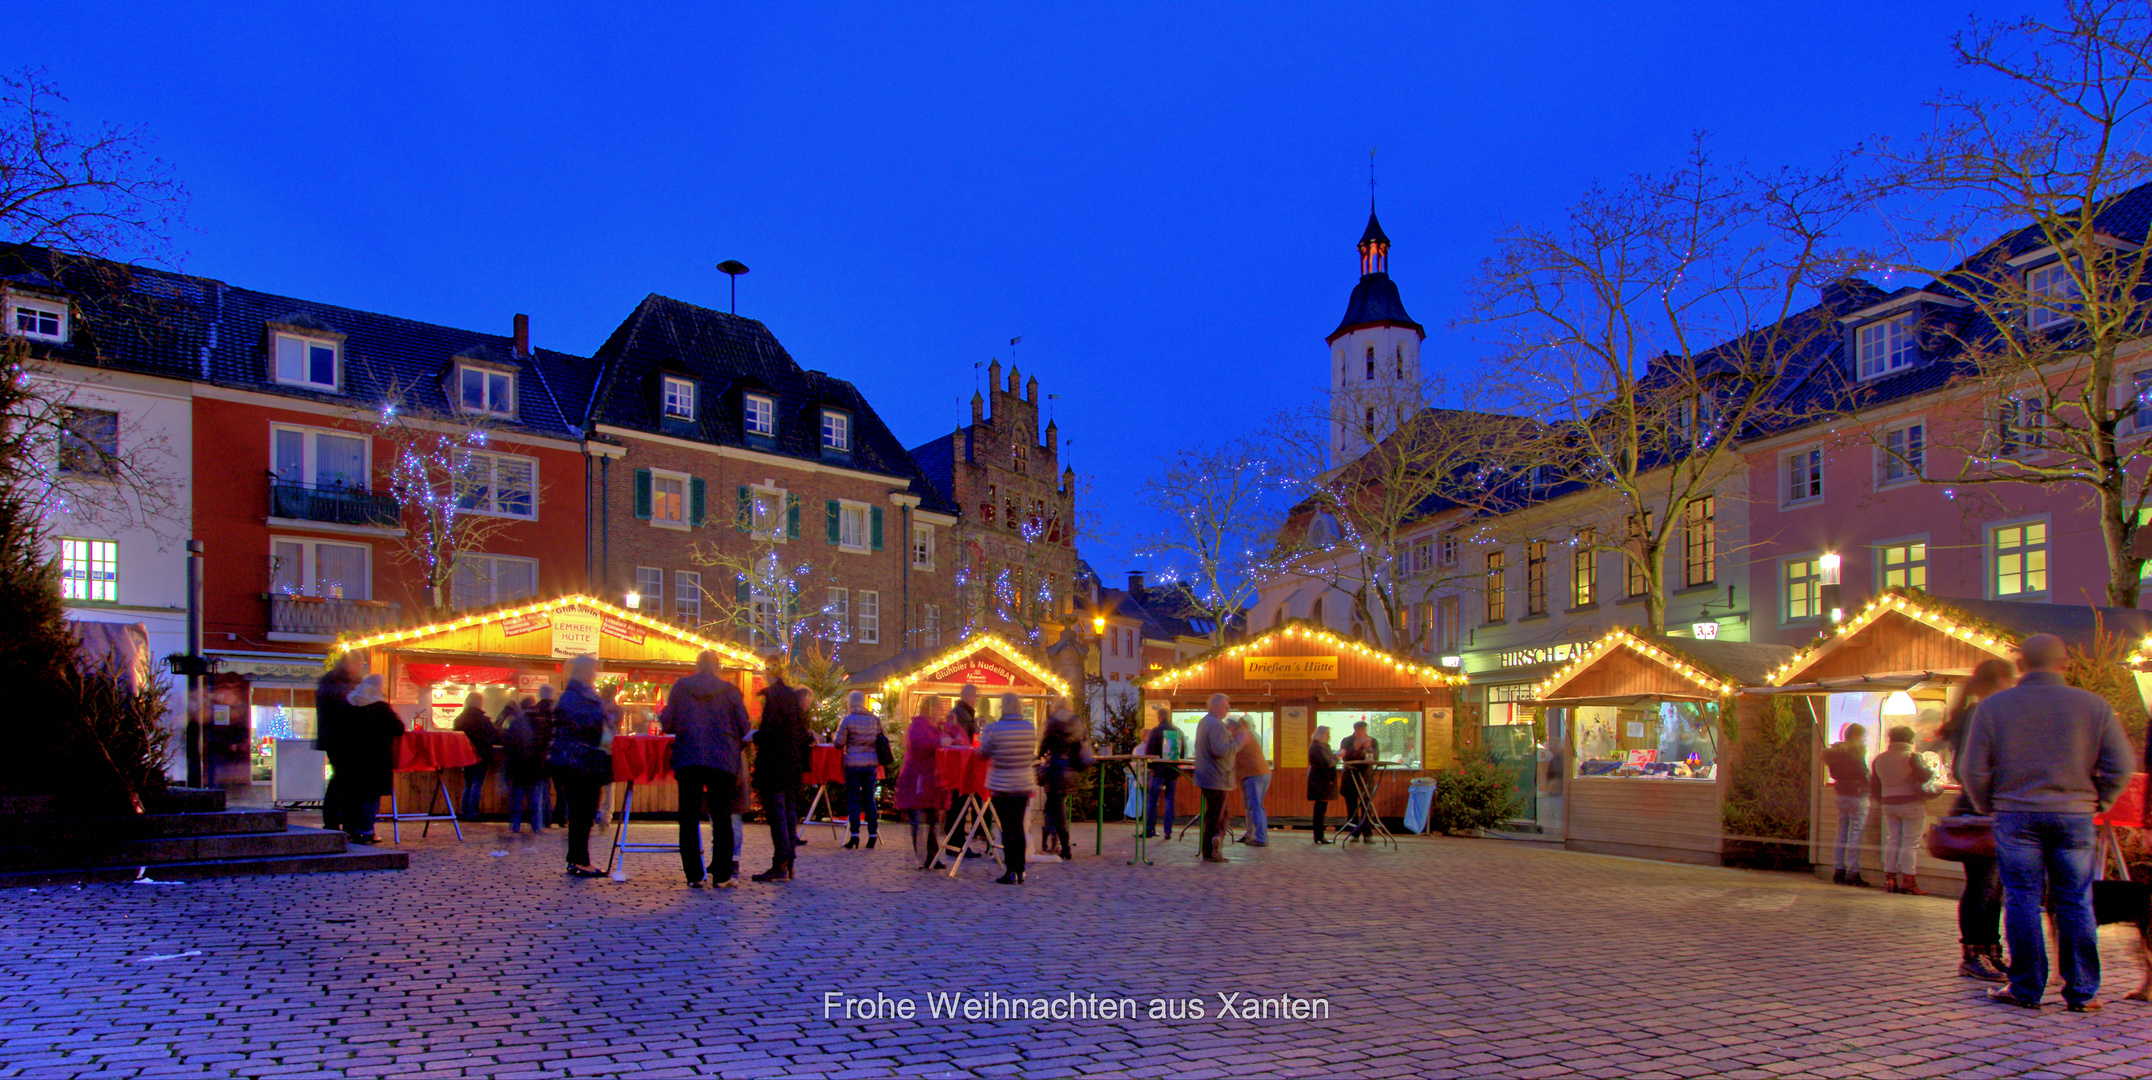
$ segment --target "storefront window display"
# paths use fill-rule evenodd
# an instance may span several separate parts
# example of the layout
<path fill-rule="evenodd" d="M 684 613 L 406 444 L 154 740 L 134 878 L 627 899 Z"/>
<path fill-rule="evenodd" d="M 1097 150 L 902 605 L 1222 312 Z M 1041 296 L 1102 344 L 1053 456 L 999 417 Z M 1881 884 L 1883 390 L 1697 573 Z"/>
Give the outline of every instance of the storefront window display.
<path fill-rule="evenodd" d="M 313 739 L 317 732 L 314 692 L 308 689 L 255 687 L 249 693 L 249 717 L 252 742 L 251 780 L 258 782 L 273 779 L 277 739 Z"/>
<path fill-rule="evenodd" d="M 1575 720 L 1579 776 L 1636 777 L 1662 779 L 1716 779 L 1719 703 L 1684 700 L 1645 701 L 1636 704 L 1575 707 Z"/>
<path fill-rule="evenodd" d="M 1421 713 L 1386 710 L 1323 710 L 1316 712 L 1316 725 L 1329 727 L 1331 747 L 1337 748 L 1352 734 L 1356 723 L 1364 721 L 1368 724 L 1368 734 L 1376 739 L 1380 761 L 1398 763 L 1407 768 L 1420 768 L 1423 760 L 1421 740 L 1422 717 Z"/>
<path fill-rule="evenodd" d="M 1934 691 L 1875 693 L 1834 693 L 1826 696 L 1829 742 L 1842 741 L 1847 724 L 1860 724 L 1864 730 L 1864 759 L 1871 761 L 1888 747 L 1888 728 L 1904 725 L 1916 731 L 1915 749 L 1927 755 L 1928 763 L 1940 780 L 1954 784 L 1955 778 L 1948 770 L 1951 763 L 1949 748 L 1941 742 L 1937 733 L 1946 716 L 1947 699 L 1940 689 Z"/>
<path fill-rule="evenodd" d="M 1275 726 L 1274 714 L 1269 711 L 1247 711 L 1235 710 L 1229 713 L 1229 717 L 1239 716 L 1247 719 L 1264 749 L 1266 759 L 1275 764 L 1277 750 L 1273 741 Z M 1207 713 L 1203 710 L 1177 710 L 1172 713 L 1173 722 L 1187 740 L 1192 752 L 1193 742 L 1198 724 Z"/>

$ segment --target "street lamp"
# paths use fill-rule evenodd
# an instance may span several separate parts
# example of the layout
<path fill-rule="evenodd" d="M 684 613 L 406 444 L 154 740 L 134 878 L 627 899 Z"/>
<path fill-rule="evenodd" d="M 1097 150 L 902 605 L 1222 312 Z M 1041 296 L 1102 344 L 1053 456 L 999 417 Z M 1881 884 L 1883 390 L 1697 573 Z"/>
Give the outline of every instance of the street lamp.
<path fill-rule="evenodd" d="M 625 607 L 631 610 L 639 609 L 641 600 L 641 594 L 635 590 L 630 590 L 625 594 L 624 601 Z"/>
<path fill-rule="evenodd" d="M 1842 557 L 1836 552 L 1827 552 L 1818 557 L 1818 564 L 1821 606 L 1829 611 L 1831 621 L 1834 625 L 1843 621 L 1843 608 L 1840 596 Z"/>
<path fill-rule="evenodd" d="M 749 268 L 744 264 L 736 260 L 729 259 L 717 264 L 716 268 L 730 277 L 731 291 L 731 313 L 737 315 L 737 277 L 748 272 Z"/>

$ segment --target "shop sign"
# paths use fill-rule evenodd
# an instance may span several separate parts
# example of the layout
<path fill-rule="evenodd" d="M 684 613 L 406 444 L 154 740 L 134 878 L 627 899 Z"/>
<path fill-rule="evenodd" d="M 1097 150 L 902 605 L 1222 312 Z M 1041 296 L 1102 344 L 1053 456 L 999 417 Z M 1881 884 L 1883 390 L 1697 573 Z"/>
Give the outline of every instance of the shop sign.
<path fill-rule="evenodd" d="M 1715 620 L 1707 622 L 1699 622 L 1692 624 L 1692 636 L 1698 640 L 1718 640 L 1720 626 Z"/>
<path fill-rule="evenodd" d="M 551 624 L 548 615 L 541 613 L 535 613 L 516 617 L 505 620 L 500 624 L 503 634 L 509 637 L 519 636 L 547 628 Z"/>
<path fill-rule="evenodd" d="M 636 624 L 610 616 L 601 616 L 601 631 L 604 635 L 639 645 L 646 641 L 647 633 L 645 629 Z"/>
<path fill-rule="evenodd" d="M 516 687 L 519 695 L 535 695 L 540 688 L 550 684 L 550 677 L 547 673 L 522 671 L 518 673 L 516 679 Z"/>
<path fill-rule="evenodd" d="M 602 617 L 596 613 L 574 610 L 559 610 L 551 615 L 551 655 L 555 658 L 564 659 L 583 654 L 597 655 L 598 651 Z"/>
<path fill-rule="evenodd" d="M 1244 678 L 1251 680 L 1320 680 L 1338 678 L 1339 658 L 1335 656 L 1322 657 L 1243 657 Z"/>
<path fill-rule="evenodd" d="M 244 675 L 254 682 L 276 681 L 315 684 L 323 674 L 323 667 L 319 664 L 227 659 L 222 673 Z"/>
<path fill-rule="evenodd" d="M 1566 661 L 1583 655 L 1589 647 L 1588 642 L 1567 642 L 1551 645 L 1533 646 L 1503 651 L 1496 655 L 1497 666 L 1506 668 L 1532 666 Z"/>
<path fill-rule="evenodd" d="M 958 684 L 967 683 L 983 687 L 1006 687 L 1024 685 L 1016 672 L 1005 666 L 983 657 L 974 657 L 943 669 L 928 677 L 927 681 Z"/>

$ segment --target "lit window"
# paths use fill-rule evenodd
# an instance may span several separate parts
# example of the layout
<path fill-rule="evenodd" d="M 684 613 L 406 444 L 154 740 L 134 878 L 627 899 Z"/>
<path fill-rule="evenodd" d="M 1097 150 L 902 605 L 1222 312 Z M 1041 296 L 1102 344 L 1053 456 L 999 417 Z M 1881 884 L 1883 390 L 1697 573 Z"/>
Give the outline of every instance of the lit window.
<path fill-rule="evenodd" d="M 537 593 L 537 561 L 532 559 L 465 553 L 459 553 L 455 558 L 451 580 L 451 606 L 457 608 L 480 607 L 533 596 Z"/>
<path fill-rule="evenodd" d="M 1919 478 L 1924 470 L 1925 437 L 1924 424 L 1915 423 L 1887 431 L 1880 477 L 1882 484 L 1888 485 Z"/>
<path fill-rule="evenodd" d="M 1912 332 L 1910 315 L 1862 325 L 1857 332 L 1858 376 L 1864 380 L 1913 365 L 1918 357 L 1916 335 Z"/>
<path fill-rule="evenodd" d="M 1596 603 L 1596 580 L 1598 572 L 1598 552 L 1596 548 L 1596 531 L 1592 529 L 1583 529 L 1576 536 L 1572 572 L 1572 607 L 1583 607 Z"/>
<path fill-rule="evenodd" d="M 2027 272 L 2026 279 L 2028 302 L 2027 322 L 2030 327 L 2039 329 L 2065 322 L 2076 317 L 2082 296 L 2079 286 L 2066 264 L 2059 262 Z"/>
<path fill-rule="evenodd" d="M 513 374 L 468 366 L 459 366 L 460 404 L 463 410 L 507 417 L 514 415 Z"/>
<path fill-rule="evenodd" d="M 339 349 L 334 341 L 281 333 L 274 337 L 275 367 L 275 381 L 282 384 L 329 390 L 338 389 Z"/>
<path fill-rule="evenodd" d="M 1786 495 L 1783 503 L 1791 505 L 1822 499 L 1823 491 L 1823 453 L 1821 448 L 1811 448 L 1794 452 L 1786 457 Z"/>
<path fill-rule="evenodd" d="M 848 588 L 831 587 L 826 590 L 826 600 L 823 611 L 830 623 L 832 639 L 838 641 L 849 641 L 850 617 L 850 596 Z"/>
<path fill-rule="evenodd" d="M 689 380 L 671 377 L 663 377 L 663 414 L 668 419 L 694 420 L 695 416 L 695 384 Z"/>
<path fill-rule="evenodd" d="M 1505 552 L 1495 551 L 1487 554 L 1484 590 L 1485 602 L 1485 621 L 1492 623 L 1506 619 L 1506 595 Z"/>
<path fill-rule="evenodd" d="M 117 542 L 63 537 L 61 541 L 61 574 L 63 599 L 99 603 L 117 603 Z"/>
<path fill-rule="evenodd" d="M 535 517 L 536 459 L 500 454 L 466 451 L 462 456 L 456 478 L 458 505 L 463 509 L 485 514 L 529 519 Z"/>
<path fill-rule="evenodd" d="M 850 416 L 840 412 L 825 410 L 822 414 L 822 445 L 826 450 L 841 451 L 850 451 Z"/>
<path fill-rule="evenodd" d="M 9 311 L 8 326 L 14 334 L 24 337 L 63 343 L 67 339 L 68 313 L 65 305 L 55 301 L 35 301 L 12 297 L 8 303 Z"/>
<path fill-rule="evenodd" d="M 115 411 L 63 406 L 58 441 L 58 468 L 61 473 L 78 477 L 111 478 L 117 474 L 119 449 L 118 430 L 119 415 Z"/>
<path fill-rule="evenodd" d="M 768 397 L 750 394 L 743 397 L 743 428 L 749 434 L 764 436 L 774 436 L 774 401 Z"/>
<path fill-rule="evenodd" d="M 687 479 L 681 476 L 652 473 L 651 519 L 655 522 L 675 524 L 685 524 Z"/>
<path fill-rule="evenodd" d="M 285 538 L 272 538 L 272 592 L 287 595 L 303 595 L 333 599 L 368 599 L 370 592 L 370 549 L 363 545 Z"/>
<path fill-rule="evenodd" d="M 1783 619 L 1788 622 L 1820 618 L 1822 612 L 1822 583 L 1819 561 L 1815 556 L 1788 560 L 1784 565 L 1783 590 L 1784 601 Z"/>
<path fill-rule="evenodd" d="M 912 548 L 912 566 L 917 569 L 930 570 L 934 568 L 934 528 L 930 525 L 918 524 L 913 527 Z"/>
<path fill-rule="evenodd" d="M 1716 560 L 1715 497 L 1705 496 L 1690 503 L 1686 510 L 1686 524 L 1684 544 L 1685 585 L 1691 587 L 1715 583 Z"/>
<path fill-rule="evenodd" d="M 701 624 L 702 594 L 699 572 L 675 571 L 674 611 L 678 621 L 691 626 Z"/>
<path fill-rule="evenodd" d="M 857 640 L 864 644 L 877 644 L 879 640 L 879 592 L 871 590 L 861 590 L 857 598 Z"/>
<path fill-rule="evenodd" d="M 2047 591 L 2048 543 L 2046 523 L 2034 522 L 1993 529 L 1992 537 L 1995 595 L 2000 598 L 2043 594 Z"/>
<path fill-rule="evenodd" d="M 1881 546 L 1879 550 L 1879 562 L 1881 570 L 1881 587 L 1886 588 L 1904 588 L 1925 589 L 1927 585 L 1926 572 L 1927 546 L 1925 542 L 1909 542 L 1909 543 Z"/>

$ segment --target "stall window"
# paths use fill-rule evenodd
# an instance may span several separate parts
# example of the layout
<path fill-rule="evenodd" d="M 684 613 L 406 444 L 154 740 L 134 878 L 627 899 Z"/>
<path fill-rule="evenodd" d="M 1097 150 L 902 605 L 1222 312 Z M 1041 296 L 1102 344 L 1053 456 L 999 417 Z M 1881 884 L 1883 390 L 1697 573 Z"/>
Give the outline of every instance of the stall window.
<path fill-rule="evenodd" d="M 1228 715 L 1246 717 L 1264 750 L 1265 758 L 1275 765 L 1277 759 L 1274 741 L 1275 722 L 1273 713 L 1269 711 L 1247 711 L 1235 709 Z M 1204 710 L 1176 710 L 1172 715 L 1174 723 L 1192 748 L 1198 724 L 1206 714 Z"/>
<path fill-rule="evenodd" d="M 1715 702 L 1673 701 L 1649 701 L 1626 706 L 1584 706 L 1576 709 L 1577 775 L 1655 779 L 1715 779 L 1719 705 Z"/>
<path fill-rule="evenodd" d="M 1421 768 L 1423 763 L 1422 736 L 1422 713 L 1385 710 L 1317 710 L 1315 725 L 1329 727 L 1330 743 L 1333 749 L 1341 747 L 1344 739 L 1353 734 L 1355 724 L 1363 721 L 1368 724 L 1367 733 L 1376 740 L 1379 761 L 1398 763 L 1407 768 Z"/>

